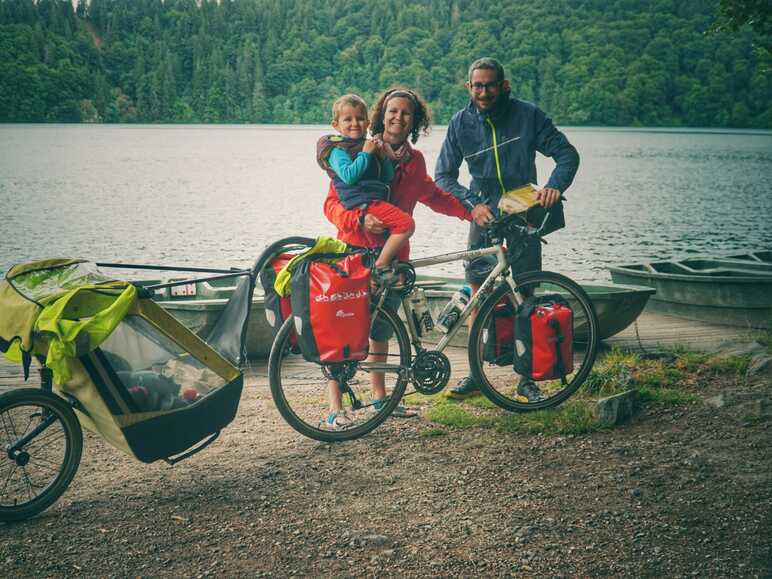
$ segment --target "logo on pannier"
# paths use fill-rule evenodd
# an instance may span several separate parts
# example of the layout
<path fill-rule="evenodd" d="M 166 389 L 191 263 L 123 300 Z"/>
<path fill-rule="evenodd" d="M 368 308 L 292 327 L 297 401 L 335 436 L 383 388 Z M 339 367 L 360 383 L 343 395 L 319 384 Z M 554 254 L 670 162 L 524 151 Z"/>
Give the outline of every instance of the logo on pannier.
<path fill-rule="evenodd" d="M 342 318 L 353 317 L 355 314 L 352 312 L 345 312 L 342 310 L 337 310 L 335 314 L 337 318 Z"/>
<path fill-rule="evenodd" d="M 356 290 L 358 291 L 341 292 L 337 292 L 330 295 L 322 294 L 316 295 L 314 299 L 317 302 L 331 302 L 357 300 L 368 296 L 368 290 Z"/>

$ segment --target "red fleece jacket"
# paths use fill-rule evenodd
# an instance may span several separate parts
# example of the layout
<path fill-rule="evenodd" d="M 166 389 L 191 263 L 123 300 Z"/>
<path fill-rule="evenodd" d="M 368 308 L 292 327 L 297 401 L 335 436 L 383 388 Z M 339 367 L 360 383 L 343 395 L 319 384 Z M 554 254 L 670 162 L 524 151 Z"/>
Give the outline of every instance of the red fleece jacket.
<path fill-rule="evenodd" d="M 439 188 L 427 173 L 425 159 L 420 151 L 412 149 L 410 159 L 407 163 L 397 166 L 391 186 L 391 203 L 412 216 L 416 205 L 420 202 L 436 212 L 469 221 L 471 220 L 471 214 L 457 198 Z M 324 215 L 338 230 L 337 238 L 351 245 L 363 247 L 378 247 L 383 245 L 385 240 L 382 236 L 376 236 L 365 233 L 359 223 L 360 209 L 347 210 L 340 202 L 332 181 L 324 205 Z M 397 258 L 404 260 L 409 259 L 409 244 L 405 244 Z"/>

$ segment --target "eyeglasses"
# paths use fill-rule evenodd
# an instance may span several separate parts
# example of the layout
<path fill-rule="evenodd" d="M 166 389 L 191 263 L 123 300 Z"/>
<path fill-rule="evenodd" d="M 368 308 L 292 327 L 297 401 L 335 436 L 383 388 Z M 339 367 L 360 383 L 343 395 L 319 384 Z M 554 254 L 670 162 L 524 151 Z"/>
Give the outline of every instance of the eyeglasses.
<path fill-rule="evenodd" d="M 485 83 L 476 82 L 469 85 L 472 91 L 476 93 L 482 93 L 484 89 L 489 92 L 493 92 L 499 88 L 501 83 L 500 81 Z"/>

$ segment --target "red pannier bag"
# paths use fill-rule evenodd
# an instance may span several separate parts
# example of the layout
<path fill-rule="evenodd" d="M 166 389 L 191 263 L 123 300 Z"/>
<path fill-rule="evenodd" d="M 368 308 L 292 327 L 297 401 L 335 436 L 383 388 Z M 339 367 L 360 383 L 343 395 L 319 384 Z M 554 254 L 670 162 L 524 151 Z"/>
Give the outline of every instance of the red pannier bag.
<path fill-rule="evenodd" d="M 291 304 L 295 330 L 302 356 L 308 361 L 325 364 L 364 360 L 368 355 L 370 323 L 370 304 L 369 300 L 370 270 L 363 263 L 363 254 L 351 254 L 333 254 L 337 259 L 331 263 L 331 254 L 322 254 L 308 255 L 293 271 L 291 279 Z"/>
<path fill-rule="evenodd" d="M 515 348 L 513 365 L 516 372 L 535 381 L 541 381 L 562 378 L 573 371 L 573 313 L 567 301 L 558 294 L 526 298 L 518 308 L 515 321 Z"/>
<path fill-rule="evenodd" d="M 515 337 L 514 339 L 515 316 L 515 309 L 507 295 L 494 306 L 491 320 L 489 321 L 485 337 L 485 344 L 483 348 L 483 360 L 499 366 L 508 366 L 513 363 Z"/>
<path fill-rule="evenodd" d="M 265 266 L 260 273 L 260 281 L 264 291 L 264 303 L 266 320 L 272 328 L 274 338 L 284 322 L 291 314 L 290 296 L 280 297 L 274 287 L 275 280 L 277 275 L 296 254 L 290 253 L 281 253 Z M 293 346 L 296 342 L 294 333 L 290 338 L 290 342 Z"/>

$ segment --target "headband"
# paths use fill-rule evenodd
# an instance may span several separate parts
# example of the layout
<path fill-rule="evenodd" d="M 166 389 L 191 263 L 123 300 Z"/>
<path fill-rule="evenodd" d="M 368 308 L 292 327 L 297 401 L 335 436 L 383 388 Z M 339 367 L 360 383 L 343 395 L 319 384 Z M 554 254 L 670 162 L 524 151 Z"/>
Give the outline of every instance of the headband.
<path fill-rule="evenodd" d="M 392 98 L 405 98 L 409 99 L 412 103 L 414 107 L 414 111 L 418 111 L 418 104 L 416 96 L 410 91 L 405 89 L 395 89 L 385 95 L 384 104 Z"/>

